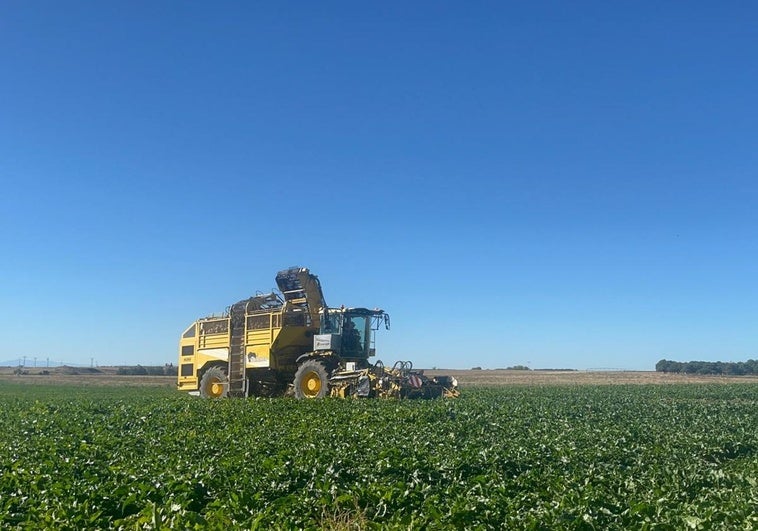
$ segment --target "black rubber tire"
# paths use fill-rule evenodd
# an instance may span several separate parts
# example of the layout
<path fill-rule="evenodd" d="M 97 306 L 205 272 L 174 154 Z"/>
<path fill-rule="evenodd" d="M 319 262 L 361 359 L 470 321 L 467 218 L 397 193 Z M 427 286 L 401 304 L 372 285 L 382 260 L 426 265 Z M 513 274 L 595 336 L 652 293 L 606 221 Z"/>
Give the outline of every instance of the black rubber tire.
<path fill-rule="evenodd" d="M 299 399 L 307 398 L 309 399 L 322 398 L 328 395 L 329 391 L 329 373 L 324 364 L 316 360 L 307 360 L 300 365 L 294 377 L 294 387 L 295 397 Z"/>
<path fill-rule="evenodd" d="M 223 398 L 228 395 L 228 379 L 226 374 L 219 366 L 214 366 L 205 371 L 200 381 L 200 396 L 204 398 L 209 398 L 214 399 Z"/>

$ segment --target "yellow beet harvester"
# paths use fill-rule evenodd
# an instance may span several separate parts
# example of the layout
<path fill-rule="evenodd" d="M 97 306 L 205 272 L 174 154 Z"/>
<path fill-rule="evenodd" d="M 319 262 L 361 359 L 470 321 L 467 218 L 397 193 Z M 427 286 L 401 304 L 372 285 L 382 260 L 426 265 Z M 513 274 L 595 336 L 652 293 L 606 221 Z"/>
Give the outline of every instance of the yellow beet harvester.
<path fill-rule="evenodd" d="M 257 295 L 231 305 L 223 315 L 198 319 L 185 330 L 180 339 L 178 389 L 209 398 L 293 395 L 298 398 L 319 398 L 327 396 L 352 397 L 431 398 L 458 396 L 457 381 L 449 376 L 427 377 L 422 370 L 414 370 L 411 362 L 400 361 L 389 367 L 378 361 L 372 364 L 368 360 L 375 355 L 375 332 L 381 327 L 389 329 L 390 317 L 381 309 L 351 308 L 329 308 L 326 304 L 318 277 L 305 268 L 296 267 L 280 271 L 276 276 L 278 292 Z"/>

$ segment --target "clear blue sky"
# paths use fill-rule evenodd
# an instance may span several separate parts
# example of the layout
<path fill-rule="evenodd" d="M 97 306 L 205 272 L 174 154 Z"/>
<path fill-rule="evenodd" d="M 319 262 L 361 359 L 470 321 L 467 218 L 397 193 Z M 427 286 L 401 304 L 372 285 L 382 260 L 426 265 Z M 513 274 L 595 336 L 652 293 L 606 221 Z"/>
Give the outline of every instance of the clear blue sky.
<path fill-rule="evenodd" d="M 458 368 L 507 366 L 652 369 L 658 359 L 738 361 L 757 356 L 758 283 L 756 279 L 758 200 L 758 6 L 751 2 L 272 2 L 10 2 L 0 4 L 0 318 L 3 324 L 0 360 L 30 357 L 98 364 L 158 364 L 175 361 L 179 333 L 193 320 L 274 285 L 275 271 L 293 265 L 305 265 L 321 277 L 328 304 L 385 308 L 392 316 L 393 328 L 378 339 L 381 360 L 412 359 L 417 365 Z"/>

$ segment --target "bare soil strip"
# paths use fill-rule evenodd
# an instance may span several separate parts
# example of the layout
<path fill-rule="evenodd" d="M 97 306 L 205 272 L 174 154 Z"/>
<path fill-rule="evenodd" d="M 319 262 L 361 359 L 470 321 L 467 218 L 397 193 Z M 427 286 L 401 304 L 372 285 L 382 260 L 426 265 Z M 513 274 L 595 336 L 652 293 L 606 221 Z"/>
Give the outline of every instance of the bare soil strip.
<path fill-rule="evenodd" d="M 430 376 L 447 374 L 456 378 L 462 388 L 469 386 L 532 385 L 568 385 L 653 384 L 716 383 L 720 384 L 733 383 L 758 383 L 758 376 L 729 376 L 662 373 L 653 371 L 562 371 L 508 370 L 428 370 L 424 373 Z"/>

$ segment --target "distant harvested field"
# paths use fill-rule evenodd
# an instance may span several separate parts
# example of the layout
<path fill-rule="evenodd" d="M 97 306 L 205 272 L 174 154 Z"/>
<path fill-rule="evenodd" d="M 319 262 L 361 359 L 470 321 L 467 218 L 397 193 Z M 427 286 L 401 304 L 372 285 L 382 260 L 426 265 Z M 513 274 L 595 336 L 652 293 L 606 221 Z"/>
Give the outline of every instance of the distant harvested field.
<path fill-rule="evenodd" d="M 671 374 L 649 371 L 554 371 L 500 370 L 428 370 L 424 373 L 430 376 L 447 374 L 458 379 L 460 387 L 473 386 L 527 385 L 574 385 L 641 384 L 712 383 L 758 383 L 758 376 L 730 376 Z"/>
<path fill-rule="evenodd" d="M 10 382 L 34 385 L 57 385 L 96 386 L 133 387 L 176 387 L 176 376 L 148 376 L 118 375 L 116 367 L 84 368 L 59 367 L 53 368 L 25 368 L 24 372 L 29 374 L 14 375 L 15 367 L 0 367 L 0 382 Z"/>
<path fill-rule="evenodd" d="M 424 370 L 428 376 L 443 375 L 454 376 L 459 382 L 461 388 L 520 385 L 576 385 L 681 384 L 691 383 L 696 384 L 758 383 L 758 376 L 730 376 L 671 374 L 648 371 L 599 371 L 483 370 Z M 49 369 L 27 368 L 28 374 L 14 375 L 15 367 L 0 367 L 0 382 L 9 381 L 34 385 L 66 384 L 70 385 L 175 387 L 176 378 L 172 376 L 145 376 L 117 375 L 117 367 L 81 368 L 54 368 Z M 50 374 L 42 374 L 46 369 Z"/>

